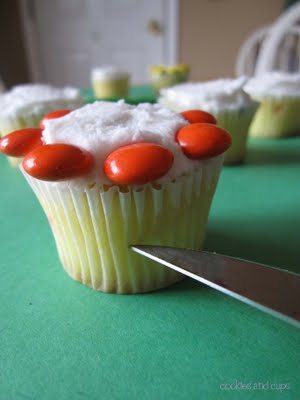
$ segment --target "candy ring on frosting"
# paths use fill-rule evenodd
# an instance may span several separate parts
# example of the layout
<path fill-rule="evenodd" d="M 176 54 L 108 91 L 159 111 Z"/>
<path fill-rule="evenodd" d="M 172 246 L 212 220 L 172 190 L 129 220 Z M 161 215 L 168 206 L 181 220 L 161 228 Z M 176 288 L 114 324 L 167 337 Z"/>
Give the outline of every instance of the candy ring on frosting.
<path fill-rule="evenodd" d="M 32 151 L 23 159 L 23 168 L 28 174 L 38 179 L 48 181 L 60 181 L 81 176 L 89 172 L 94 165 L 94 158 L 90 153 L 70 144 L 65 144 L 60 143 L 56 144 L 47 144 Z"/>
<path fill-rule="evenodd" d="M 154 181 L 164 175 L 172 166 L 174 157 L 172 153 L 166 148 L 161 145 L 153 143 L 142 142 L 140 143 L 136 143 L 121 147 L 109 154 L 104 163 L 103 169 L 108 179 L 117 184 L 134 185 L 140 185 Z"/>
<path fill-rule="evenodd" d="M 68 114 L 73 110 L 65 109 L 61 109 L 63 110 L 57 110 L 47 114 L 43 117 L 39 124 L 41 129 L 43 129 L 45 128 L 44 123 L 46 120 L 58 118 Z"/>
<path fill-rule="evenodd" d="M 1 152 L 9 156 L 16 157 L 23 157 L 34 149 L 39 147 L 43 145 L 42 138 L 42 129 L 38 128 L 26 128 L 24 129 L 17 130 L 3 137 L 0 141 L 0 152 Z"/>
<path fill-rule="evenodd" d="M 188 125 L 182 128 L 177 132 L 176 139 L 186 156 L 191 159 L 206 159 L 214 157 L 226 151 L 231 146 L 231 136 L 226 130 L 216 125 L 207 123 L 196 123 L 194 124 Z"/>
<path fill-rule="evenodd" d="M 217 122 L 216 118 L 211 114 L 205 111 L 196 109 L 194 110 L 188 110 L 180 113 L 187 121 L 193 124 L 194 123 L 207 123 L 216 124 Z"/>

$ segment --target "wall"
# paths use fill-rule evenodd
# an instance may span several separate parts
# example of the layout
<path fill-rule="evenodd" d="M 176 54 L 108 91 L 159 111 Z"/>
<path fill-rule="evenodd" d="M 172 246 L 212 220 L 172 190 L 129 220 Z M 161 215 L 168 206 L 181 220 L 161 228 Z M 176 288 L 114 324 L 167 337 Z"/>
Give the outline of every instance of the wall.
<path fill-rule="evenodd" d="M 250 33 L 264 25 L 269 24 L 279 16 L 283 6 L 283 0 L 180 0 L 180 46 L 179 51 L 180 57 L 180 61 L 188 64 L 191 68 L 191 80 L 201 80 L 214 79 L 220 77 L 234 77 L 235 73 L 235 63 L 240 46 Z"/>
<path fill-rule="evenodd" d="M 21 28 L 20 18 L 18 4 L 17 0 L 0 0 L 0 14 L 1 18 L 0 23 L 0 75 L 7 88 L 16 84 L 28 82 L 29 76 L 23 40 L 23 34 Z"/>
<path fill-rule="evenodd" d="M 284 0 L 180 0 L 180 31 L 179 48 L 180 60 L 190 65 L 192 70 L 192 79 L 197 80 L 213 79 L 222 76 L 234 76 L 234 66 L 239 47 L 251 32 L 260 27 L 271 22 L 279 16 Z M 0 14 L 1 18 L 0 25 L 0 74 L 7 87 L 30 80 L 29 76 L 24 47 L 19 14 L 16 0 L 0 0 Z"/>

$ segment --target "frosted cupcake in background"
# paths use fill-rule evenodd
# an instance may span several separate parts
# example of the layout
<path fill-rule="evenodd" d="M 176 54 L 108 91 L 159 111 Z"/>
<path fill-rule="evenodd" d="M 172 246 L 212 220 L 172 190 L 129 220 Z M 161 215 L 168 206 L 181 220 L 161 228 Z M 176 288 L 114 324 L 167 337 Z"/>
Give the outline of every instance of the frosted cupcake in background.
<path fill-rule="evenodd" d="M 130 81 L 130 77 L 129 73 L 121 69 L 116 66 L 101 66 L 93 69 L 91 73 L 91 84 L 96 98 L 100 99 L 111 98 L 124 98 L 128 96 L 129 90 Z"/>
<path fill-rule="evenodd" d="M 300 74 L 294 74 L 276 71 L 272 71 L 250 79 L 245 86 L 245 90 L 252 98 L 261 103 L 250 126 L 250 135 L 255 137 L 276 138 L 292 136 L 300 133 Z"/>
<path fill-rule="evenodd" d="M 213 124 L 202 123 L 202 114 L 193 112 L 186 114 L 186 118 L 158 105 L 142 104 L 134 106 L 119 102 L 94 102 L 57 119 L 45 120 L 40 144 L 29 135 L 23 137 L 23 146 L 27 146 L 28 153 L 24 159 L 22 170 L 28 182 L 37 196 L 47 216 L 55 238 L 61 262 L 67 273 L 76 280 L 95 289 L 106 292 L 129 293 L 146 292 L 165 287 L 181 279 L 182 275 L 135 253 L 129 248 L 130 244 L 151 244 L 201 249 L 204 240 L 209 210 L 215 190 L 223 160 L 223 155 L 231 141 L 230 135 L 223 129 Z M 20 147 L 14 131 L 5 146 L 0 142 L 0 152 L 15 154 Z M 191 118 L 197 123 L 188 123 Z"/>
<path fill-rule="evenodd" d="M 169 108 L 174 111 L 179 112 L 194 109 L 201 109 L 213 114 L 217 121 L 218 125 L 229 131 L 232 137 L 232 144 L 230 148 L 226 153 L 224 163 L 227 164 L 234 164 L 243 162 L 246 154 L 246 149 L 249 125 L 257 108 L 257 103 L 251 99 L 249 95 L 244 92 L 243 88 L 246 82 L 246 78 L 242 77 L 235 79 L 221 79 L 202 82 L 191 82 L 174 86 L 170 88 L 161 90 L 160 95 L 158 100 L 161 105 Z"/>
<path fill-rule="evenodd" d="M 172 66 L 160 65 L 156 65 L 149 67 L 149 72 L 151 80 L 152 85 L 156 90 L 159 94 L 160 89 L 169 87 L 181 83 L 188 81 L 189 77 L 190 69 L 187 65 L 183 64 L 179 64 Z"/>
<path fill-rule="evenodd" d="M 0 95 L 0 136 L 4 136 L 13 131 L 29 127 L 38 128 L 40 121 L 44 115 L 59 109 L 74 109 L 83 106 L 83 100 L 78 89 L 69 87 L 62 88 L 58 88 L 45 84 L 22 84 L 14 87 L 10 90 Z M 12 166 L 18 166 L 20 159 L 8 157 Z"/>

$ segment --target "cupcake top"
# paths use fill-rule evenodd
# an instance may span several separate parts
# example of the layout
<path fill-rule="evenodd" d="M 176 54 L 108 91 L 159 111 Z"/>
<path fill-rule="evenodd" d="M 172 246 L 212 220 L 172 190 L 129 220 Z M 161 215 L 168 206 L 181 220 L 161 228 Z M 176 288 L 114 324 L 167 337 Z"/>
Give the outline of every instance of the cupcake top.
<path fill-rule="evenodd" d="M 26 114 L 39 113 L 48 112 L 62 107 L 69 108 L 75 108 L 81 106 L 83 103 L 78 89 L 70 87 L 59 88 L 44 84 L 22 84 L 14 87 L 9 91 L 0 96 L 0 117 L 15 117 L 21 114 L 26 116 Z"/>
<path fill-rule="evenodd" d="M 110 65 L 105 66 L 97 67 L 91 70 L 91 80 L 104 79 L 128 78 L 129 74 L 125 71 L 116 66 Z"/>
<path fill-rule="evenodd" d="M 275 71 L 271 71 L 250 79 L 245 86 L 245 90 L 250 96 L 262 98 L 275 97 L 300 97 L 300 74 L 294 74 L 285 72 Z"/>
<path fill-rule="evenodd" d="M 141 185 L 147 183 L 157 183 L 170 182 L 184 175 L 189 174 L 200 165 L 225 152 L 231 143 L 231 137 L 225 130 L 217 126 L 215 118 L 206 112 L 198 110 L 192 110 L 178 114 L 157 104 L 140 104 L 136 106 L 130 105 L 121 100 L 117 102 L 98 101 L 73 111 L 63 110 L 48 114 L 41 120 L 41 128 L 27 128 L 13 132 L 0 140 L 0 152 L 14 157 L 25 157 L 22 165 L 28 174 L 38 179 L 75 186 L 88 186 L 96 184 Z"/>
<path fill-rule="evenodd" d="M 202 82 L 193 82 L 177 85 L 161 90 L 159 101 L 162 105 L 167 106 L 177 111 L 184 111 L 182 110 L 197 108 L 212 112 L 216 112 L 224 110 L 232 109 L 236 110 L 250 103 L 250 97 L 242 90 L 246 82 L 246 77 L 241 77 L 236 79 L 221 79 Z"/>
<path fill-rule="evenodd" d="M 103 163 L 110 153 L 119 148 L 126 145 L 143 142 L 160 144 L 171 151 L 174 156 L 174 162 L 170 170 L 163 176 L 163 180 L 176 177 L 188 172 L 193 168 L 195 162 L 184 156 L 179 146 L 174 139 L 174 134 L 182 127 L 189 123 L 180 115 L 162 107 L 145 103 L 137 106 L 130 105 L 121 100 L 117 102 L 98 101 L 80 108 L 61 118 L 45 121 L 45 128 L 42 135 L 45 144 L 62 143 L 74 145 L 91 153 L 95 161 L 94 167 L 90 174 L 91 179 L 103 183 L 110 183 L 103 170 Z"/>

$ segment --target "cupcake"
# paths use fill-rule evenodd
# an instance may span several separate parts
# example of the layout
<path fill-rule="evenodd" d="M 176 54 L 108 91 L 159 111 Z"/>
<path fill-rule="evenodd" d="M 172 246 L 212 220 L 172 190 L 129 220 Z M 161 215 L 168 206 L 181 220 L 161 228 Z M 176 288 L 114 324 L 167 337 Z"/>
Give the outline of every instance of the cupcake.
<path fill-rule="evenodd" d="M 145 103 L 135 106 L 122 102 L 104 102 L 100 101 L 85 106 L 59 118 L 46 120 L 40 138 L 23 135 L 22 147 L 16 138 L 17 132 L 12 133 L 5 145 L 0 141 L 0 151 L 17 156 L 19 148 L 28 148 L 21 167 L 25 177 L 38 198 L 47 216 L 55 238 L 60 259 L 65 270 L 71 277 L 94 289 L 106 292 L 125 293 L 147 292 L 162 288 L 182 279 L 182 275 L 135 253 L 128 247 L 132 244 L 152 244 L 200 249 L 204 240 L 208 215 L 223 159 L 223 154 L 230 145 L 230 135 L 223 129 L 213 124 L 201 123 L 203 117 L 192 112 L 185 117 L 162 107 Z M 196 123 L 188 122 L 193 118 Z"/>
<path fill-rule="evenodd" d="M 292 136 L 300 133 L 300 115 L 299 111 L 300 103 L 300 74 L 295 74 L 276 71 L 272 71 L 250 79 L 245 86 L 245 90 L 252 98 L 260 103 L 259 107 L 254 117 L 250 127 L 250 135 L 255 137 L 276 138 Z"/>
<path fill-rule="evenodd" d="M 229 131 L 232 137 L 232 144 L 225 156 L 224 164 L 234 164 L 242 162 L 245 159 L 248 130 L 251 121 L 257 107 L 256 102 L 252 101 L 248 95 L 244 92 L 243 88 L 246 80 L 243 76 L 237 79 L 221 79 L 203 82 L 192 82 L 178 85 L 165 89 L 161 90 L 158 101 L 162 105 L 169 108 L 174 111 L 179 112 L 191 109 L 201 109 L 214 115 L 217 121 L 218 125 Z"/>
<path fill-rule="evenodd" d="M 100 99 L 117 98 L 124 98 L 128 96 L 129 90 L 130 77 L 128 73 L 115 66 L 104 66 L 102 67 L 94 68 L 91 73 L 91 84 L 96 98 Z"/>
<path fill-rule="evenodd" d="M 181 83 L 188 81 L 190 69 L 186 64 L 178 64 L 173 66 L 159 65 L 154 65 L 149 68 L 149 72 L 152 84 L 155 89 L 159 93 L 160 89 L 169 87 Z"/>
<path fill-rule="evenodd" d="M 58 88 L 43 84 L 22 84 L 14 87 L 0 96 L 0 136 L 4 136 L 13 131 L 29 127 L 35 128 L 39 127 L 40 119 L 46 114 L 62 108 L 73 109 L 83 106 L 83 102 L 78 89 L 68 87 L 64 88 Z M 16 166 L 20 163 L 19 159 L 9 158 L 11 165 Z"/>

